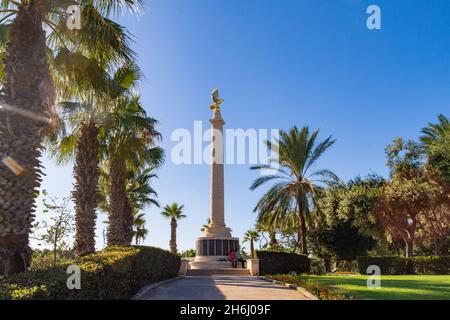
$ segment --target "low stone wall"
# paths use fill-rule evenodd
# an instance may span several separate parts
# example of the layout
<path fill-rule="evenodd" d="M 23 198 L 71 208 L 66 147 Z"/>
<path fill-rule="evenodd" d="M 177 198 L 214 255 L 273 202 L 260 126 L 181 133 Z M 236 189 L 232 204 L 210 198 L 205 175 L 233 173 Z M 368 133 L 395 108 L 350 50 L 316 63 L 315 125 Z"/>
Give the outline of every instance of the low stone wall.
<path fill-rule="evenodd" d="M 179 273 L 180 276 L 183 276 L 187 274 L 187 272 L 190 268 L 190 261 L 186 259 L 182 259 L 181 262 Z"/>
<path fill-rule="evenodd" d="M 260 271 L 259 270 L 259 259 L 247 259 L 246 262 L 247 269 L 250 271 L 251 276 L 259 276 Z"/>

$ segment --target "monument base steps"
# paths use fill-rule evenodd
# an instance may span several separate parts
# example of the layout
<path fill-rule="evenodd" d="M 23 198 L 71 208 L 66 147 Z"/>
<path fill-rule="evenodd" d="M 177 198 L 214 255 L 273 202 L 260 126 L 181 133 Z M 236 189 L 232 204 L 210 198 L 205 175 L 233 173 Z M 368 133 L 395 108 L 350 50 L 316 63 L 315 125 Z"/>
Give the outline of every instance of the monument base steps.
<path fill-rule="evenodd" d="M 188 270 L 186 275 L 189 276 L 250 276 L 250 271 L 246 269 L 238 268 L 226 268 L 224 269 L 190 269 Z"/>
<path fill-rule="evenodd" d="M 190 269 L 214 270 L 217 269 L 232 269 L 232 265 L 230 261 L 193 261 L 195 262 L 190 262 Z"/>

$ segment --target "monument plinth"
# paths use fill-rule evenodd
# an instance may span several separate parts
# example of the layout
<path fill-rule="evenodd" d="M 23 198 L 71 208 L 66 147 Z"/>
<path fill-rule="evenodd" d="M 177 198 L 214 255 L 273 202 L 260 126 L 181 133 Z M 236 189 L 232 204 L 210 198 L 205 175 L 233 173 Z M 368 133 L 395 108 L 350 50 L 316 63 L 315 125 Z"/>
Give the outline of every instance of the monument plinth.
<path fill-rule="evenodd" d="M 211 151 L 210 212 L 210 225 L 204 229 L 204 236 L 197 238 L 196 243 L 196 255 L 195 260 L 191 265 L 192 268 L 204 269 L 222 267 L 231 267 L 230 263 L 226 260 L 230 251 L 235 251 L 239 249 L 239 238 L 232 237 L 230 228 L 226 227 L 224 211 L 224 154 L 223 127 L 225 123 L 221 115 L 220 104 L 224 101 L 218 98 L 218 92 L 216 88 L 212 95 L 214 104 L 210 107 L 214 111 L 212 119 L 210 121 L 212 128 Z"/>

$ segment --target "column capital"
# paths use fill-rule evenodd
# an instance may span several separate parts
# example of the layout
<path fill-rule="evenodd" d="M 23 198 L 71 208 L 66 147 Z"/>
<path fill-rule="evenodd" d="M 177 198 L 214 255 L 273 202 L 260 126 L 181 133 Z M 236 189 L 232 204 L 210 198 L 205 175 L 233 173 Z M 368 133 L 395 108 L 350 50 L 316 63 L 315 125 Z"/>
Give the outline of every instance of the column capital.
<path fill-rule="evenodd" d="M 215 127 L 216 126 L 221 126 L 225 125 L 225 121 L 223 119 L 221 115 L 220 110 L 215 110 L 212 118 L 209 120 L 211 124 Z"/>

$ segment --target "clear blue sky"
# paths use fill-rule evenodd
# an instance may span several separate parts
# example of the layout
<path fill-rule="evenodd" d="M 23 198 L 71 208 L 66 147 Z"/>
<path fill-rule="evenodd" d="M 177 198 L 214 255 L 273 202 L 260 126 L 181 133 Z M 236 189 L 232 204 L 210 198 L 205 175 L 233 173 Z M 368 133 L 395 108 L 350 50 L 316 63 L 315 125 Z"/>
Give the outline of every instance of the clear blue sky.
<path fill-rule="evenodd" d="M 134 47 L 145 76 L 142 88 L 142 100 L 149 114 L 160 121 L 159 129 L 164 137 L 162 145 L 169 155 L 154 184 L 162 205 L 176 201 L 184 204 L 188 218 L 178 223 L 178 249 L 192 248 L 202 226 L 209 214 L 209 167 L 205 165 L 174 166 L 170 160 L 170 151 L 175 143 L 169 140 L 173 130 L 179 128 L 192 129 L 194 120 L 202 120 L 208 126 L 210 90 L 217 85 L 225 101 L 222 112 L 227 128 L 283 128 L 308 125 L 313 129 L 320 128 L 322 138 L 332 134 L 338 141 L 320 161 L 320 167 L 331 169 L 345 180 L 374 171 L 386 175 L 384 148 L 394 137 L 417 138 L 422 127 L 439 113 L 448 113 L 450 102 L 450 2 L 446 0 L 399 1 L 317 0 L 304 1 L 208 0 L 146 0 L 148 9 L 140 18 L 128 17 L 120 18 L 135 37 Z M 252 210 L 261 192 L 249 192 L 249 186 L 256 175 L 246 164 L 225 167 L 225 207 L 227 224 L 239 238 L 253 225 L 255 217 Z M 42 185 L 52 195 L 67 196 L 72 188 L 71 167 L 57 168 L 52 161 L 44 160 L 48 175 Z M 169 238 L 169 223 L 160 216 L 159 209 L 153 207 L 145 210 L 150 234 L 145 244 L 168 248 Z M 382 30 L 372 32 L 366 28 L 366 9 L 370 3 L 380 5 L 382 12 Z M 101 229 L 104 216 L 99 216 L 98 245 L 102 244 Z"/>

